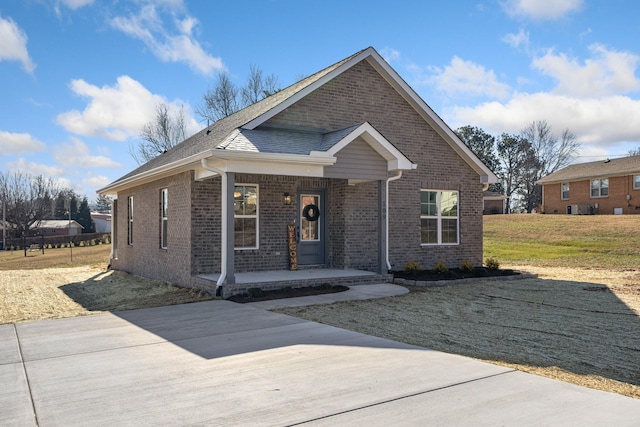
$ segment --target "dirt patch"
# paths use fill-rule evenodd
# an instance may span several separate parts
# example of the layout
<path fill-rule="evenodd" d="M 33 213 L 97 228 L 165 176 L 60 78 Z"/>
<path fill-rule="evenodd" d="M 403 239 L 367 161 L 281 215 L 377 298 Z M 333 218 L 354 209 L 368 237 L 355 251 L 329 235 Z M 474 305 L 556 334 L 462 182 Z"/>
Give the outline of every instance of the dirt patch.
<path fill-rule="evenodd" d="M 265 291 L 258 288 L 250 289 L 248 293 L 236 295 L 226 298 L 230 301 L 241 303 L 246 303 L 273 300 L 274 299 L 282 299 L 299 297 L 325 294 L 343 292 L 349 289 L 347 286 L 339 285 L 320 285 L 315 286 L 296 288 L 287 287 L 285 288 Z"/>
<path fill-rule="evenodd" d="M 410 287 L 411 294 L 381 300 L 351 301 L 325 305 L 284 309 L 276 311 L 347 329 L 447 352 L 459 354 L 572 383 L 640 398 L 640 283 L 638 271 L 582 271 L 544 268 L 532 270 L 545 278 L 508 281 L 490 281 L 446 287 Z"/>
<path fill-rule="evenodd" d="M 26 321 L 78 316 L 105 312 L 179 304 L 207 300 L 212 298 L 199 291 L 175 287 L 165 282 L 146 279 L 124 273 L 87 266 L 69 268 L 49 268 L 37 270 L 10 270 L 0 272 L 0 324 Z"/>

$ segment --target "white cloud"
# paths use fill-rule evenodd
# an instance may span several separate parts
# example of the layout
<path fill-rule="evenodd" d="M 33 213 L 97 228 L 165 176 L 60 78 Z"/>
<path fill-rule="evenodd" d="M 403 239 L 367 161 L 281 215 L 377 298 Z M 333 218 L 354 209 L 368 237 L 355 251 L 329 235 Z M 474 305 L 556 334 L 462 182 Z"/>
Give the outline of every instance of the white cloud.
<path fill-rule="evenodd" d="M 181 20 L 174 20 L 177 32 L 172 33 L 165 29 L 162 21 L 153 4 L 148 4 L 143 7 L 138 15 L 124 16 L 118 16 L 111 20 L 111 25 L 118 30 L 128 35 L 144 42 L 154 55 L 164 62 L 185 62 L 195 71 L 205 75 L 211 75 L 214 71 L 223 70 L 224 66 L 221 59 L 213 56 L 204 51 L 199 42 L 192 37 L 193 30 L 199 22 L 196 18 L 189 16 Z M 167 4 L 174 8 L 178 6 L 172 2 Z"/>
<path fill-rule="evenodd" d="M 528 32 L 522 29 L 521 28 L 517 34 L 510 33 L 506 35 L 501 40 L 514 48 L 522 48 L 528 51 L 529 45 L 529 40 L 530 36 Z"/>
<path fill-rule="evenodd" d="M 96 168 L 100 167 L 107 168 L 118 168 L 122 166 L 120 163 L 114 161 L 107 156 L 99 155 L 91 155 L 89 148 L 83 141 L 75 137 L 71 137 L 71 142 L 63 144 L 55 149 L 53 153 L 54 159 L 62 166 L 66 168 L 70 166 L 86 168 Z"/>
<path fill-rule="evenodd" d="M 488 96 L 494 98 L 504 98 L 508 96 L 510 92 L 510 88 L 507 84 L 499 82 L 493 70 L 488 70 L 482 66 L 471 61 L 465 61 L 456 56 L 452 59 L 450 64 L 441 69 L 436 67 L 430 68 L 435 73 L 427 79 L 429 82 L 435 85 L 437 89 L 448 94 L 456 94 Z"/>
<path fill-rule="evenodd" d="M 82 7 L 92 4 L 95 0 L 60 0 L 59 3 L 63 5 L 72 10 L 76 10 Z"/>
<path fill-rule="evenodd" d="M 82 180 L 83 185 L 90 188 L 94 190 L 94 191 L 105 187 L 113 181 L 106 176 L 89 173 L 86 178 Z"/>
<path fill-rule="evenodd" d="M 0 152 L 4 155 L 12 155 L 43 150 L 45 148 L 45 144 L 34 138 L 29 133 L 12 133 L 4 131 L 0 131 Z"/>
<path fill-rule="evenodd" d="M 468 124 L 480 126 L 488 132 L 494 134 L 505 132 L 517 133 L 525 126 L 536 120 L 546 120 L 557 131 L 568 129 L 575 133 L 579 141 L 585 144 L 597 144 L 601 146 L 613 145 L 627 141 L 640 141 L 640 129 L 637 125 L 640 121 L 640 100 L 622 96 L 614 96 L 584 99 L 549 93 L 538 93 L 532 94 L 518 93 L 505 103 L 495 102 L 487 102 L 474 107 L 454 107 L 446 112 L 445 116 L 454 128 Z"/>
<path fill-rule="evenodd" d="M 10 18 L 6 19 L 0 17 L 0 62 L 3 60 L 12 60 L 21 62 L 23 67 L 28 73 L 32 73 L 35 69 L 35 65 L 29 55 L 27 48 L 27 42 L 28 38 L 23 30 L 18 27 L 17 23 Z"/>
<path fill-rule="evenodd" d="M 73 110 L 57 115 L 56 122 L 69 131 L 81 135 L 102 137 L 113 140 L 125 140 L 128 136 L 138 135 L 142 127 L 154 117 L 156 104 L 166 101 L 161 96 L 152 94 L 142 84 L 128 76 L 120 76 L 114 86 L 107 86 L 99 87 L 92 85 L 81 79 L 71 81 L 71 90 L 77 95 L 91 99 L 84 111 Z"/>
<path fill-rule="evenodd" d="M 603 160 L 611 157 L 611 153 L 605 148 L 599 146 L 589 145 L 581 145 L 576 155 L 576 163 L 587 162 L 592 161 Z M 622 153 L 622 151 L 619 152 Z"/>
<path fill-rule="evenodd" d="M 11 162 L 7 162 L 5 165 L 9 170 L 14 171 L 18 171 L 26 173 L 33 175 L 39 175 L 41 174 L 48 177 L 61 177 L 64 173 L 63 167 L 47 165 L 40 163 L 29 161 L 23 158 L 20 158 L 15 161 Z"/>
<path fill-rule="evenodd" d="M 393 62 L 397 61 L 400 57 L 400 52 L 392 48 L 386 47 L 380 51 L 381 56 L 386 60 L 384 61 L 386 61 L 391 64 Z"/>
<path fill-rule="evenodd" d="M 630 53 L 611 50 L 600 44 L 594 44 L 589 47 L 592 54 L 592 58 L 585 60 L 583 65 L 576 58 L 569 58 L 563 53 L 556 54 L 553 50 L 548 51 L 545 55 L 534 59 L 532 63 L 533 68 L 557 80 L 558 84 L 554 92 L 567 95 L 581 97 L 596 97 L 631 92 L 640 89 L 640 79 L 636 78 L 635 71 L 640 60 L 640 56 Z"/>
<path fill-rule="evenodd" d="M 503 9 L 509 16 L 516 17 L 522 17 L 535 20 L 553 20 L 561 18 L 572 12 L 580 10 L 583 5 L 583 0 L 506 0 L 501 3 Z"/>

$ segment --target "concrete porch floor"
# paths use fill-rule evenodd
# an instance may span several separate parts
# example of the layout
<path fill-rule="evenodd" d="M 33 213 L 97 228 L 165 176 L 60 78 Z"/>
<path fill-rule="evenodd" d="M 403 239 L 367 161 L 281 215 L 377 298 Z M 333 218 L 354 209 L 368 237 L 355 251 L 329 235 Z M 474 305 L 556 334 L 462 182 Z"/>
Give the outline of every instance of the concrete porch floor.
<path fill-rule="evenodd" d="M 358 277 L 374 277 L 379 276 L 375 273 L 361 270 L 345 269 L 303 269 L 294 271 L 286 270 L 280 270 L 251 272 L 235 273 L 235 279 L 236 285 L 273 282 L 304 281 L 322 279 L 332 280 L 341 279 L 352 279 Z M 203 279 L 216 282 L 220 275 L 218 274 L 207 274 L 197 276 Z"/>

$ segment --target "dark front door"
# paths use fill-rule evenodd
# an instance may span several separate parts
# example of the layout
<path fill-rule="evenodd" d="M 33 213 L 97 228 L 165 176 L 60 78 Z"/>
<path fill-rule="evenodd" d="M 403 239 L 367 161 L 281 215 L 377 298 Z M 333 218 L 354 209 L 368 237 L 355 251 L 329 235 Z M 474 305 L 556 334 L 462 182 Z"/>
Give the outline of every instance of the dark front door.
<path fill-rule="evenodd" d="M 299 193 L 299 213 L 300 221 L 298 255 L 298 265 L 316 265 L 325 264 L 326 252 L 326 245 L 325 238 L 326 234 L 325 195 L 324 191 L 309 191 Z"/>

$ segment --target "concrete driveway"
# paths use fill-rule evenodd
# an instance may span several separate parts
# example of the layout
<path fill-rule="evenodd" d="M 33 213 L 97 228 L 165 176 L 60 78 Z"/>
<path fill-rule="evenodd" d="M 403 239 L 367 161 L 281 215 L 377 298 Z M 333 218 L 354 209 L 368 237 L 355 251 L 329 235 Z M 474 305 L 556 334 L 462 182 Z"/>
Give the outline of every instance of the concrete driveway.
<path fill-rule="evenodd" d="M 308 425 L 321 426 L 352 425 L 381 426 L 400 425 L 479 426 L 512 425 L 593 425 L 636 426 L 640 417 L 640 400 L 588 389 L 465 358 L 356 333 L 266 311 L 259 306 L 241 305 L 225 301 L 207 302 L 56 320 L 0 325 L 0 424 L 4 426 L 48 426 L 191 425 L 218 426 Z"/>

